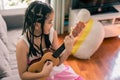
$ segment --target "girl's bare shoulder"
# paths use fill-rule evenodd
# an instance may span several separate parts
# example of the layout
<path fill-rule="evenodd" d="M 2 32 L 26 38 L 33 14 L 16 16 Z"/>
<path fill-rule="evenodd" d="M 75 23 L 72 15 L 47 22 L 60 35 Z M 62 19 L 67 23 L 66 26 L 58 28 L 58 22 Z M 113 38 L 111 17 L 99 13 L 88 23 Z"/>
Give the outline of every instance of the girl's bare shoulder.
<path fill-rule="evenodd" d="M 27 45 L 23 39 L 19 39 L 16 45 L 16 49 L 27 51 L 29 50 L 28 46 Z"/>

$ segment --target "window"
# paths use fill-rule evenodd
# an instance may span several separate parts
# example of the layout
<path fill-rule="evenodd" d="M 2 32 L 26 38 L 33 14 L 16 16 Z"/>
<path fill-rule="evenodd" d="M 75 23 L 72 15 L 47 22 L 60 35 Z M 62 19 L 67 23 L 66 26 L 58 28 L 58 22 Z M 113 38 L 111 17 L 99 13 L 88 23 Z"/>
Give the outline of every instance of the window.
<path fill-rule="evenodd" d="M 0 9 L 13 9 L 22 8 L 26 8 L 32 1 L 36 1 L 34 0 L 1 0 L 0 3 L 1 7 L 0 5 Z M 45 2 L 45 0 L 38 0 L 41 1 Z"/>

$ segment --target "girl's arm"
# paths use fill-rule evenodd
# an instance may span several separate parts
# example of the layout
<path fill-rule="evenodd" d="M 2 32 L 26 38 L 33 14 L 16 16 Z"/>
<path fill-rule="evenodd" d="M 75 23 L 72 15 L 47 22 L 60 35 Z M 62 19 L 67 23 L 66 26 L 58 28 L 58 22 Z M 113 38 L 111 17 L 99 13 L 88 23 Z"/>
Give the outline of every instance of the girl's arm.
<path fill-rule="evenodd" d="M 60 64 L 64 62 L 69 56 L 71 53 L 71 51 L 73 47 L 74 41 L 74 37 L 70 36 L 66 36 L 64 40 L 65 50 L 61 53 L 60 58 Z"/>
<path fill-rule="evenodd" d="M 66 36 L 64 40 L 64 44 L 65 44 L 65 50 L 61 53 L 61 55 L 60 55 L 60 64 L 63 63 L 68 57 L 71 54 L 71 51 L 73 47 L 73 44 L 74 44 L 74 38 L 76 36 L 84 29 L 85 25 L 83 22 L 78 22 L 76 25 L 73 29 L 71 34 L 72 34 L 72 36 L 69 35 L 69 36 Z M 53 40 L 54 42 L 53 42 L 54 48 L 55 50 L 58 49 L 58 37 L 57 37 L 57 33 L 56 32 L 54 33 L 54 40 Z M 73 36 L 74 36 L 74 37 Z"/>
<path fill-rule="evenodd" d="M 27 54 L 29 50 L 27 45 L 26 44 L 23 40 L 19 40 L 18 44 L 17 42 L 16 50 L 16 54 L 18 67 L 19 74 L 22 80 L 34 80 L 42 78 L 46 76 L 51 72 L 53 65 L 53 63 L 52 62 L 48 62 L 51 64 L 47 65 L 47 61 L 45 64 L 42 71 L 38 73 L 36 73 L 28 72 L 27 69 L 28 65 L 27 67 Z"/>
<path fill-rule="evenodd" d="M 65 48 L 65 50 L 61 53 L 60 58 L 60 63 L 59 64 L 63 63 L 68 57 L 71 53 L 72 47 L 73 47 L 74 39 L 72 36 L 66 36 L 64 40 Z M 56 30 L 54 33 L 54 37 L 52 45 L 53 49 L 55 49 L 55 50 L 59 48 L 58 42 L 58 38 Z"/>

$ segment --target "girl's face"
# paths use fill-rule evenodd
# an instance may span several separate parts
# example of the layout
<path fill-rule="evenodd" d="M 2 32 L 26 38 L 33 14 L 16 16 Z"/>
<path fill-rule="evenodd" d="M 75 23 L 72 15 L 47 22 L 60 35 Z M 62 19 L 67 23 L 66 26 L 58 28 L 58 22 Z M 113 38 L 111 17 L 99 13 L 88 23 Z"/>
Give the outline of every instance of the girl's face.
<path fill-rule="evenodd" d="M 49 14 L 47 19 L 45 20 L 44 29 L 44 34 L 49 34 L 50 30 L 50 29 L 53 25 L 54 13 L 55 12 L 53 12 Z"/>

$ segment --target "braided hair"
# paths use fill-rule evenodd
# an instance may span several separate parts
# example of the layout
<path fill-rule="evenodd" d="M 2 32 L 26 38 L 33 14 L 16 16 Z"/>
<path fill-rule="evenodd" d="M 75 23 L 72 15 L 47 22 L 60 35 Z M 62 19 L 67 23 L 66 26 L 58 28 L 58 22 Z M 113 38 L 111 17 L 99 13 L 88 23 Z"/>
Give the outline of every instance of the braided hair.
<path fill-rule="evenodd" d="M 25 32 L 27 35 L 27 39 L 30 44 L 30 45 L 29 55 L 33 56 L 31 55 L 37 56 L 37 53 L 43 55 L 42 46 L 40 43 L 40 50 L 38 46 L 34 44 L 34 37 L 40 37 L 41 35 L 41 44 L 42 42 L 42 37 L 44 34 L 44 25 L 45 21 L 50 13 L 54 12 L 53 11 L 52 7 L 48 4 L 46 3 L 44 3 L 40 1 L 35 1 L 31 3 L 26 10 L 25 15 L 24 28 L 23 26 L 22 36 Z M 36 35 L 34 34 L 35 26 L 36 22 L 39 22 L 41 25 L 41 31 L 42 31 L 40 35 Z M 28 33 L 30 33 L 29 37 L 28 38 Z M 35 46 L 39 49 L 37 49 L 33 46 Z M 40 52 L 41 50 L 41 54 Z"/>

